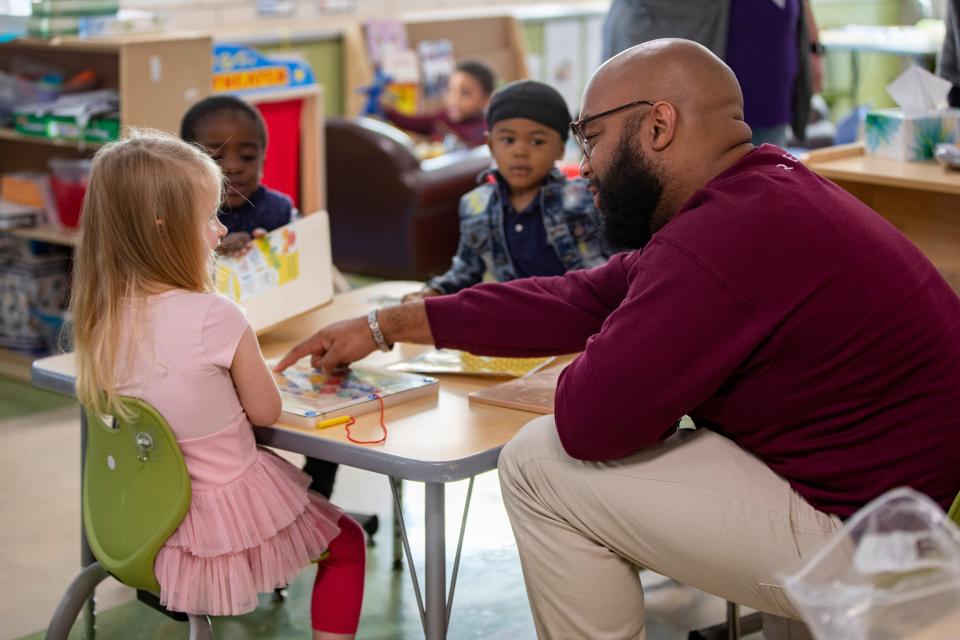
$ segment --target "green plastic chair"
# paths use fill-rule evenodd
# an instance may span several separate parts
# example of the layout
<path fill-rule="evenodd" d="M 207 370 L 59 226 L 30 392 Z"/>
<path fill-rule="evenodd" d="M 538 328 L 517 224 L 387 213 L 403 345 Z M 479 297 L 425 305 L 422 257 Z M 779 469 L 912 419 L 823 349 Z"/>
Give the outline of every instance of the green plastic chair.
<path fill-rule="evenodd" d="M 959 492 L 947 513 L 948 518 L 952 520 L 956 524 L 960 527 L 960 494 Z"/>
<path fill-rule="evenodd" d="M 87 409 L 87 446 L 84 460 L 83 483 L 83 521 L 88 543 L 97 561 L 85 568 L 71 584 L 59 603 L 46 633 L 47 640 L 65 640 L 82 606 L 93 593 L 97 584 L 110 575 L 126 585 L 156 595 L 160 589 L 153 568 L 157 553 L 187 515 L 191 501 L 191 482 L 182 454 L 172 431 L 162 416 L 150 405 L 136 398 L 124 397 L 120 401 L 133 417 L 128 421 L 119 416 L 101 416 Z M 191 640 L 212 638 L 209 620 L 204 616 L 188 616 Z"/>

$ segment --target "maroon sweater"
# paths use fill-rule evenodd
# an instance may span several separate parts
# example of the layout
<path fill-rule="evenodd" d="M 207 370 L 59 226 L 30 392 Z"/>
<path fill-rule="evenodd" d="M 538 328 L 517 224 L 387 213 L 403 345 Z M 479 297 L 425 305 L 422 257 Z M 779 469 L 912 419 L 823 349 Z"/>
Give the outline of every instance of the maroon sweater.
<path fill-rule="evenodd" d="M 482 145 L 486 142 L 486 122 L 482 114 L 457 122 L 452 121 L 444 110 L 432 115 L 420 115 L 416 116 L 406 115 L 391 109 L 385 109 L 385 115 L 390 122 L 402 129 L 425 135 L 437 135 L 441 136 L 452 132 L 470 148 Z"/>
<path fill-rule="evenodd" d="M 908 484 L 948 508 L 960 486 L 960 300 L 919 250 L 888 222 L 837 186 L 812 173 L 777 147 L 765 144 L 699 190 L 643 250 L 614 256 L 606 266 L 556 277 L 480 285 L 454 295 L 427 299 L 427 312 L 436 344 L 490 355 L 527 356 L 584 351 L 561 375 L 556 395 L 556 424 L 563 446 L 571 456 L 586 460 L 615 460 L 669 437 L 684 414 L 756 455 L 818 509 L 845 517 L 887 489 Z"/>

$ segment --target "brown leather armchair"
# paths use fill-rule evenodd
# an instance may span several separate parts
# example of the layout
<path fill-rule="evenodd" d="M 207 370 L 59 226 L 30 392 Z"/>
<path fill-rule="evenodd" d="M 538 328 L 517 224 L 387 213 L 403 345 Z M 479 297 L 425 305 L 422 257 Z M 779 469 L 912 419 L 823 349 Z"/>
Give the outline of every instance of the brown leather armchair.
<path fill-rule="evenodd" d="M 326 121 L 327 196 L 334 264 L 342 271 L 396 279 L 424 279 L 446 271 L 457 248 L 459 232 L 458 205 L 460 197 L 476 186 L 476 177 L 492 163 L 485 147 L 449 153 L 434 159 L 418 161 L 410 137 L 391 126 L 376 120 L 361 117 L 352 119 L 331 118 Z"/>

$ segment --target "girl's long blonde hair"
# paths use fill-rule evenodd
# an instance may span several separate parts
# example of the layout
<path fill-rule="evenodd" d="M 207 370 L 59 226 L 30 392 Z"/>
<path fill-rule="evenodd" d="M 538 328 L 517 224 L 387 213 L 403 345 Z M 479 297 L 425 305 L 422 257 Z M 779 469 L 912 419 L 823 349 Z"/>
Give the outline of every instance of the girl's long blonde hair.
<path fill-rule="evenodd" d="M 76 392 L 81 404 L 101 414 L 124 415 L 116 392 L 121 315 L 125 302 L 172 288 L 198 292 L 212 291 L 211 254 L 203 237 L 208 212 L 214 215 L 221 198 L 222 174 L 218 165 L 204 152 L 166 133 L 143 130 L 130 132 L 125 139 L 105 146 L 95 155 L 84 201 L 80 244 L 76 253 L 70 304 L 72 314 L 77 373 Z"/>

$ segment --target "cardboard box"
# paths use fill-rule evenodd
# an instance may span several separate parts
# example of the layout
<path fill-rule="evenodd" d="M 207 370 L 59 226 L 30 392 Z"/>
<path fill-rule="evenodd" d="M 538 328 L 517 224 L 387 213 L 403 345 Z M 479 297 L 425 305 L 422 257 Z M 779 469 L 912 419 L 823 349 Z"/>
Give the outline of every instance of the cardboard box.
<path fill-rule="evenodd" d="M 869 111 L 865 121 L 865 137 L 867 153 L 890 158 L 901 161 L 923 161 L 932 159 L 937 144 L 956 141 L 960 122 L 960 109 L 952 109 L 934 112 L 920 116 L 905 116 L 900 109 L 893 108 Z"/>

